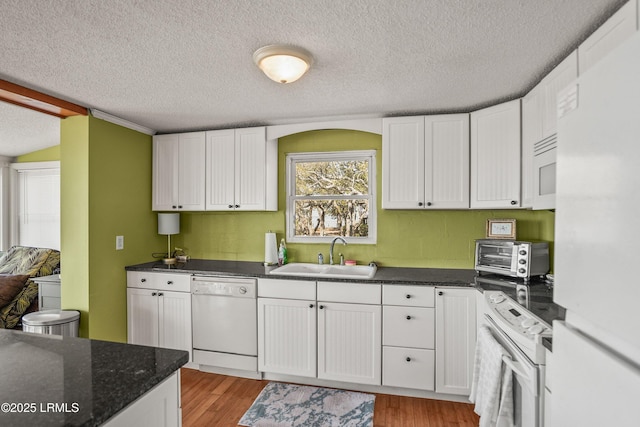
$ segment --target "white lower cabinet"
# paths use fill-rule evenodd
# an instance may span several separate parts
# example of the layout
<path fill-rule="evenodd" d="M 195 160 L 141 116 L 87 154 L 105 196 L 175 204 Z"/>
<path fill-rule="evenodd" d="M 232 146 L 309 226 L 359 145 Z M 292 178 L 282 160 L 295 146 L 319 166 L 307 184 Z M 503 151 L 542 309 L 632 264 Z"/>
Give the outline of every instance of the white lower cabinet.
<path fill-rule="evenodd" d="M 258 281 L 258 370 L 263 372 L 310 377 L 316 377 L 317 367 L 317 342 L 316 281 L 298 280 L 262 279 L 261 277 Z"/>
<path fill-rule="evenodd" d="M 382 385 L 427 390 L 434 390 L 434 371 L 435 357 L 434 350 L 410 348 L 383 346 L 383 376 Z"/>
<path fill-rule="evenodd" d="M 288 299 L 258 298 L 258 367 L 259 371 L 310 377 L 316 377 L 316 309 L 315 300 L 298 300 Z"/>
<path fill-rule="evenodd" d="M 189 351 L 191 361 L 192 350 L 191 317 L 191 292 L 165 290 L 166 286 L 175 286 L 179 289 L 189 289 L 189 275 L 171 275 L 170 285 L 164 284 L 165 278 L 170 276 L 160 273 L 147 273 L 142 281 L 135 281 L 138 277 L 130 272 L 128 276 L 127 301 L 128 328 L 128 343 L 163 347 Z M 140 282 L 151 287 L 147 288 L 141 287 Z M 173 283 L 179 280 L 185 283 Z"/>
<path fill-rule="evenodd" d="M 104 423 L 103 427 L 112 427 L 147 426 L 154 427 L 158 426 L 171 427 L 178 427 L 182 425 L 182 418 L 180 388 L 180 372 L 179 370 L 172 375 L 130 404 Z"/>
<path fill-rule="evenodd" d="M 267 279 L 260 278 L 258 283 L 258 367 L 260 372 L 370 385 L 378 385 L 450 394 L 468 395 L 470 391 L 476 336 L 476 288 L 436 288 L 431 286 L 337 282 Z"/>
<path fill-rule="evenodd" d="M 381 305 L 349 304 L 330 302 L 318 302 L 318 378 L 332 380 L 377 385 L 381 385 Z"/>
<path fill-rule="evenodd" d="M 470 288 L 436 288 L 436 313 L 436 392 L 463 395 L 469 395 L 471 386 L 476 339 L 476 298 L 477 290 Z"/>
<path fill-rule="evenodd" d="M 435 359 L 435 323 L 434 288 L 422 286 L 383 285 L 383 371 L 382 385 L 390 386 L 434 391 Z"/>

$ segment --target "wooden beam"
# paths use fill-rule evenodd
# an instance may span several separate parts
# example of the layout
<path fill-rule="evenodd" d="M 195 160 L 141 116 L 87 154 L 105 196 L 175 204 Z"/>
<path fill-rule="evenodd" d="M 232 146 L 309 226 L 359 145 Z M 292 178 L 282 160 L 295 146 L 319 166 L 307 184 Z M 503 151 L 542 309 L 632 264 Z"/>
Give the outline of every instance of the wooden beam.
<path fill-rule="evenodd" d="M 62 118 L 79 115 L 89 115 L 86 108 L 40 92 L 9 82 L 4 80 L 0 80 L 0 100 L 47 114 Z"/>

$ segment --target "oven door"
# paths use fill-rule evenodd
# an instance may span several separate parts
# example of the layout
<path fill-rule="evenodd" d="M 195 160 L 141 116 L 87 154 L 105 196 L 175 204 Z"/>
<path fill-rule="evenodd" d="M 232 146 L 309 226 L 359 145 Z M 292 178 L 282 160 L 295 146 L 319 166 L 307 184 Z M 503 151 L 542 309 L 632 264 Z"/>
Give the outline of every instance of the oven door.
<path fill-rule="evenodd" d="M 544 388 L 544 377 L 543 366 L 534 364 L 514 343 L 498 326 L 492 318 L 485 314 L 485 320 L 494 337 L 511 356 L 511 360 L 504 360 L 512 369 L 513 376 L 514 425 L 517 427 L 542 427 L 542 402 L 541 393 Z"/>

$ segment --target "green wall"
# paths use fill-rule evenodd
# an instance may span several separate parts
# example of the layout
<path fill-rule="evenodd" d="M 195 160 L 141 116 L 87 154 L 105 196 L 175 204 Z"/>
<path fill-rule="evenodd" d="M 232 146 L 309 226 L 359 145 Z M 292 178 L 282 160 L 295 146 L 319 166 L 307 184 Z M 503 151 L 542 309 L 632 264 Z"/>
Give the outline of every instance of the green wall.
<path fill-rule="evenodd" d="M 281 138 L 278 145 L 279 205 L 278 212 L 196 213 L 182 213 L 181 233 L 176 240 L 176 245 L 180 245 L 194 258 L 258 261 L 264 261 L 264 233 L 270 230 L 275 231 L 279 239 L 285 236 L 285 154 L 293 152 L 375 149 L 377 153 L 377 183 L 378 241 L 376 245 L 339 245 L 335 252 L 341 252 L 349 259 L 356 259 L 360 264 L 374 261 L 383 266 L 450 268 L 473 268 L 474 240 L 485 236 L 485 224 L 487 218 L 515 218 L 517 222 L 517 238 L 524 240 L 543 240 L 552 242 L 554 238 L 554 212 L 518 210 L 402 211 L 381 209 L 381 135 L 362 132 L 339 130 L 326 130 L 301 133 Z M 294 262 L 316 262 L 318 252 L 323 252 L 326 258 L 328 254 L 328 244 L 300 244 L 288 243 L 289 259 Z"/>
<path fill-rule="evenodd" d="M 126 342 L 126 279 L 125 266 L 150 261 L 152 252 L 163 245 L 163 238 L 157 234 L 157 219 L 151 208 L 151 185 L 152 137 L 90 116 L 67 118 L 61 123 L 61 211 L 62 301 L 63 308 L 81 310 L 80 335 L 91 338 Z M 117 235 L 124 235 L 124 250 L 115 251 L 115 239 Z"/>
<path fill-rule="evenodd" d="M 28 162 L 60 161 L 60 145 L 55 146 L 51 147 L 40 150 L 26 154 L 17 157 L 15 161 L 19 163 Z"/>

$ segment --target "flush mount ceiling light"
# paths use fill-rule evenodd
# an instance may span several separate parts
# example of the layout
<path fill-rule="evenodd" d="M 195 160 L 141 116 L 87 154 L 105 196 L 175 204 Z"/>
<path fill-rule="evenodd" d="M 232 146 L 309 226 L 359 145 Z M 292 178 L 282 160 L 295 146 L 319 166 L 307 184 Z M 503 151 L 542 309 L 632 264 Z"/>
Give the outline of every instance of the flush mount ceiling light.
<path fill-rule="evenodd" d="M 254 52 L 253 57 L 255 64 L 271 79 L 279 83 L 290 83 L 299 79 L 309 69 L 313 62 L 312 56 L 307 50 L 295 46 L 285 45 L 270 45 L 261 48 Z"/>

